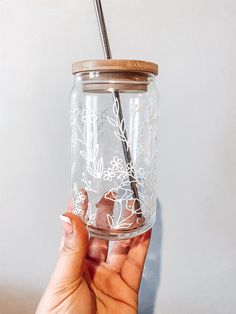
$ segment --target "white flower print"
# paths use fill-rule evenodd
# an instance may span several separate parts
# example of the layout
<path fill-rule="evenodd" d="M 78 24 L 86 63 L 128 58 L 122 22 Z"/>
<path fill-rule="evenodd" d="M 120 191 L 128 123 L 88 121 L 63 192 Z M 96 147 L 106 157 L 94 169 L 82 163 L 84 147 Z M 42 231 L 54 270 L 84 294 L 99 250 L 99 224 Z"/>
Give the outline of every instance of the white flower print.
<path fill-rule="evenodd" d="M 78 203 L 84 203 L 85 199 L 85 195 L 82 194 L 82 192 L 79 192 L 77 200 Z"/>
<path fill-rule="evenodd" d="M 80 206 L 75 206 L 75 208 L 73 212 L 74 214 L 79 216 L 82 217 L 84 213 L 82 207 Z"/>
<path fill-rule="evenodd" d="M 121 120 L 120 121 L 119 114 L 120 109 L 119 106 L 119 102 L 117 98 L 115 98 L 115 100 L 113 104 L 113 117 L 107 116 L 107 120 L 109 123 L 111 125 L 117 129 L 114 132 L 115 136 L 121 141 L 125 143 L 127 151 L 128 151 L 129 147 L 129 143 L 128 143 L 126 134 L 124 133 L 126 132 L 125 127 L 125 123 L 124 118 Z"/>
<path fill-rule="evenodd" d="M 134 162 L 133 161 L 127 164 L 127 174 L 131 176 L 135 176 L 134 175 L 136 171 L 134 170 L 136 170 L 135 167 L 136 169 Z"/>
<path fill-rule="evenodd" d="M 108 169 L 104 171 L 104 174 L 103 179 L 105 180 L 112 181 L 112 179 L 116 176 L 112 168 L 108 168 Z"/>
<path fill-rule="evenodd" d="M 141 216 L 149 221 L 149 213 L 153 213 L 155 202 L 155 191 L 153 192 L 156 179 L 155 175 L 154 162 L 150 162 L 150 168 L 144 158 L 146 155 L 146 146 L 150 144 L 148 140 L 149 136 L 153 132 L 151 128 L 153 123 L 152 111 L 144 104 L 139 103 L 134 105 L 131 109 L 134 112 L 132 117 L 138 120 L 137 139 L 132 136 L 131 129 L 126 129 L 128 136 L 125 136 L 125 121 L 119 119 L 119 102 L 115 100 L 112 109 L 109 102 L 106 109 L 101 113 L 101 109 L 96 107 L 94 103 L 89 103 L 87 107 L 83 103 L 73 104 L 71 110 L 72 146 L 76 155 L 80 154 L 83 165 L 79 166 L 74 177 L 73 192 L 72 196 L 74 213 L 81 217 L 85 224 L 97 227 L 96 214 L 98 214 L 96 205 L 101 193 L 98 182 L 105 186 L 102 192 L 102 196 L 109 200 L 114 202 L 114 208 L 112 213 L 104 214 L 108 225 L 113 229 L 127 229 L 136 228 Z M 105 143 L 99 141 L 107 131 L 108 127 L 114 139 L 114 149 L 108 151 L 109 156 L 101 149 Z M 120 141 L 125 142 L 125 147 L 130 149 L 133 162 L 127 164 L 120 146 Z M 135 116 L 136 112 L 140 112 L 140 117 Z M 116 146 L 116 137 L 119 141 L 117 148 Z M 129 127 L 129 118 L 126 123 Z M 138 194 L 134 189 L 136 185 Z"/>
<path fill-rule="evenodd" d="M 79 189 L 76 183 L 73 183 L 73 192 L 72 196 L 73 202 L 74 213 L 80 216 L 83 216 L 84 212 L 82 208 L 81 204 L 84 203 L 86 197 L 83 194 Z"/>
<path fill-rule="evenodd" d="M 122 164 L 123 163 L 122 159 L 117 157 L 118 156 L 114 156 L 110 163 L 111 163 L 112 167 L 113 170 L 118 171 L 116 170 L 121 171 L 123 169 Z"/>

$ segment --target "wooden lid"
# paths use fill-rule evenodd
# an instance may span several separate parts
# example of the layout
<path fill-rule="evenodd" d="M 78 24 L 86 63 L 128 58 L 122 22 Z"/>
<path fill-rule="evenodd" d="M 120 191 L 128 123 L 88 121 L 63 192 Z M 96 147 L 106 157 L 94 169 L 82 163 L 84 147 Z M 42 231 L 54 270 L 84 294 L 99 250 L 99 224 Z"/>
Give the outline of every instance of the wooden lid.
<path fill-rule="evenodd" d="M 74 74 L 82 72 L 96 71 L 107 72 L 130 72 L 149 73 L 155 75 L 159 74 L 158 73 L 158 65 L 154 63 L 146 61 L 136 60 L 130 60 L 114 59 L 111 59 L 107 60 L 89 60 L 81 61 L 77 62 L 72 65 L 72 73 Z"/>

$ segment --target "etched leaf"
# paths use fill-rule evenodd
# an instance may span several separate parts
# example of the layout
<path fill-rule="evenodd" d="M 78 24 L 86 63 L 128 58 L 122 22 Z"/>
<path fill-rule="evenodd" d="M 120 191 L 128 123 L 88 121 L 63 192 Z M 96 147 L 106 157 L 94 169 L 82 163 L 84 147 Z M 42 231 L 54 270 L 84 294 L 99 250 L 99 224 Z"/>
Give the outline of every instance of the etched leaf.
<path fill-rule="evenodd" d="M 123 222 L 119 223 L 116 227 L 117 230 L 118 228 L 121 229 L 121 228 L 124 229 L 129 229 L 127 228 L 131 227 L 132 223 L 124 223 L 126 222 L 122 223 Z"/>
<path fill-rule="evenodd" d="M 120 123 L 120 128 L 122 133 L 124 133 L 125 128 L 124 119 L 122 119 Z"/>
<path fill-rule="evenodd" d="M 84 141 L 85 137 L 85 131 L 82 131 L 80 127 L 77 125 L 77 129 L 78 129 Z"/>
<path fill-rule="evenodd" d="M 88 171 L 93 177 L 97 178 L 98 177 L 96 172 L 93 168 L 89 167 L 87 169 Z"/>
<path fill-rule="evenodd" d="M 87 160 L 87 153 L 84 151 L 80 151 L 81 156 L 86 160 Z"/>
<path fill-rule="evenodd" d="M 118 117 L 119 108 L 119 104 L 117 99 L 116 97 L 113 107 L 113 112 L 116 117 Z"/>
<path fill-rule="evenodd" d="M 133 191 L 129 189 L 120 188 L 119 192 L 120 192 L 119 198 L 123 200 L 126 200 L 132 198 L 133 194 Z"/>
<path fill-rule="evenodd" d="M 126 138 L 121 134 L 118 132 L 116 131 L 114 132 L 116 137 L 120 140 L 126 142 Z"/>
<path fill-rule="evenodd" d="M 103 171 L 103 158 L 101 157 L 98 162 L 97 167 L 97 171 L 100 175 L 101 178 Z"/>
<path fill-rule="evenodd" d="M 117 122 L 115 120 L 108 116 L 107 119 L 110 124 L 114 126 L 117 126 Z"/>
<path fill-rule="evenodd" d="M 116 198 L 117 194 L 116 189 L 114 188 L 112 189 L 106 193 L 105 194 L 105 198 L 110 200 L 114 202 Z"/>
<path fill-rule="evenodd" d="M 91 159 L 92 161 L 96 160 L 99 148 L 99 144 L 96 144 L 91 153 Z"/>
<path fill-rule="evenodd" d="M 105 215 L 107 216 L 107 221 L 110 227 L 113 228 L 115 227 L 113 226 L 115 226 L 113 217 L 109 214 Z"/>
<path fill-rule="evenodd" d="M 83 139 L 78 138 L 77 137 L 77 141 L 85 145 L 87 144 L 82 140 Z"/>

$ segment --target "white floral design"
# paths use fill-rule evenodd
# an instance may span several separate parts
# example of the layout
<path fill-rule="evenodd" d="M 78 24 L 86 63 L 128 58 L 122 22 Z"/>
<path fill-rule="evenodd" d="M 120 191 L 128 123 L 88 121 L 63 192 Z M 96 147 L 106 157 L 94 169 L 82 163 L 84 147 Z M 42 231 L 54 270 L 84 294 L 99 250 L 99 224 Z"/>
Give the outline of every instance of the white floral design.
<path fill-rule="evenodd" d="M 117 171 L 121 171 L 123 169 L 122 164 L 123 163 L 122 159 L 116 156 L 115 155 L 111 161 L 112 169 L 116 171 L 119 170 Z"/>
<path fill-rule="evenodd" d="M 125 142 L 127 151 L 128 151 L 129 147 L 129 144 L 125 135 L 125 123 L 123 118 L 120 122 L 119 115 L 119 102 L 117 98 L 115 98 L 115 100 L 113 104 L 113 112 L 114 118 L 107 116 L 107 120 L 112 126 L 116 127 L 114 133 L 117 138 L 122 141 Z"/>
<path fill-rule="evenodd" d="M 132 223 L 126 222 L 130 217 L 128 217 L 120 221 L 118 220 L 115 222 L 114 218 L 109 214 L 107 214 L 107 218 L 108 224 L 111 229 L 127 229 L 131 227 Z"/>
<path fill-rule="evenodd" d="M 92 212 L 91 205 L 92 204 L 88 203 L 88 207 L 85 217 L 85 223 L 88 225 L 95 225 L 95 222 L 96 214 Z"/>
<path fill-rule="evenodd" d="M 77 121 L 79 114 L 79 110 L 76 104 L 73 103 L 71 107 L 70 117 L 70 121 L 72 130 L 71 141 L 72 147 L 75 147 L 78 141 L 78 135 L 77 137 L 76 127 Z"/>
<path fill-rule="evenodd" d="M 133 197 L 133 191 L 131 189 L 120 186 L 113 188 L 110 190 L 105 194 L 105 198 L 110 200 L 113 201 L 115 200 L 119 202 L 120 203 L 129 199 Z"/>
<path fill-rule="evenodd" d="M 104 127 L 107 123 L 113 127 L 113 137 L 125 142 L 127 150 L 133 150 L 133 157 L 135 161 L 138 156 L 141 158 L 146 149 L 149 149 L 150 141 L 146 140 L 153 137 L 153 124 L 156 118 L 156 113 L 143 104 L 136 104 L 133 108 L 134 115 L 138 112 L 145 112 L 144 119 L 140 121 L 137 135 L 139 140 L 137 144 L 128 141 L 125 135 L 125 124 L 123 118 L 120 122 L 119 115 L 119 103 L 116 98 L 112 107 L 113 113 L 108 116 L 110 107 L 107 107 L 106 112 L 102 112 L 98 119 L 96 108 L 84 108 L 83 104 L 73 104 L 71 109 L 72 143 L 72 147 L 79 147 L 79 153 L 85 161 L 86 167 L 82 173 L 80 180 L 83 185 L 85 190 L 89 192 L 92 200 L 94 193 L 98 193 L 93 183 L 102 180 L 105 185 L 111 187 L 104 197 L 114 202 L 114 214 L 106 214 L 107 223 L 111 229 L 128 229 L 137 226 L 138 217 L 142 216 L 149 220 L 148 215 L 153 213 L 153 205 L 155 202 L 155 192 L 153 186 L 157 185 L 154 166 L 156 159 L 150 163 L 150 168 L 145 169 L 133 161 L 133 162 L 126 164 L 124 156 L 117 152 L 111 158 L 105 166 L 101 153 L 96 132 L 105 132 Z M 88 199 L 85 209 L 85 197 L 76 184 L 73 187 L 73 202 L 74 212 L 83 218 L 86 224 L 96 226 L 96 206 L 92 206 Z M 138 188 L 138 197 L 137 199 L 131 186 L 132 182 Z M 124 215 L 124 208 L 128 209 Z M 145 166 L 146 162 L 140 164 Z M 130 203 L 131 199 L 134 202 Z"/>
<path fill-rule="evenodd" d="M 98 192 L 94 189 L 93 189 L 91 184 L 92 184 L 91 180 L 88 179 L 84 172 L 83 171 L 81 181 L 85 183 L 85 189 L 86 191 L 90 191 L 96 193 Z"/>
<path fill-rule="evenodd" d="M 93 177 L 98 179 L 102 178 L 104 165 L 103 164 L 103 156 L 98 159 L 99 149 L 99 145 L 97 142 L 97 136 L 91 131 L 94 124 L 98 119 L 96 111 L 90 108 L 82 110 L 78 109 L 82 107 L 81 103 L 79 105 L 73 104 L 72 106 L 70 119 L 71 121 L 72 133 L 72 137 L 71 139 L 72 143 L 72 147 L 75 147 L 79 142 L 81 145 L 80 155 L 86 160 L 87 170 L 89 174 Z M 89 183 L 87 187 L 91 190 L 94 190 Z M 83 180 L 89 182 L 84 177 Z M 88 132 L 88 127 L 90 124 L 90 127 Z"/>
<path fill-rule="evenodd" d="M 72 196 L 73 205 L 74 213 L 80 216 L 83 216 L 84 212 L 82 208 L 81 204 L 84 203 L 85 199 L 85 194 L 84 196 L 80 190 L 79 192 L 79 189 L 76 183 L 73 183 Z"/>
<path fill-rule="evenodd" d="M 112 180 L 116 175 L 112 168 L 108 168 L 108 169 L 104 171 L 103 179 L 105 180 L 112 181 Z"/>
<path fill-rule="evenodd" d="M 145 172 L 143 168 L 137 168 L 133 162 L 128 164 L 125 171 L 123 165 L 119 163 L 120 167 L 116 170 L 116 178 L 120 178 L 120 182 L 118 186 L 109 190 L 104 197 L 114 202 L 119 203 L 117 208 L 118 213 L 115 219 L 113 215 L 107 214 L 107 221 L 111 229 L 126 229 L 130 228 L 137 218 L 143 215 L 144 200 L 143 193 L 143 182 L 142 182 L 145 177 Z M 135 183 L 137 188 L 139 188 L 139 199 L 135 197 L 134 192 L 131 188 L 131 183 Z M 122 218 L 123 209 L 124 205 L 130 213 L 126 218 Z M 133 201 L 131 208 L 128 205 L 131 200 Z M 130 219 L 133 215 L 135 220 Z"/>

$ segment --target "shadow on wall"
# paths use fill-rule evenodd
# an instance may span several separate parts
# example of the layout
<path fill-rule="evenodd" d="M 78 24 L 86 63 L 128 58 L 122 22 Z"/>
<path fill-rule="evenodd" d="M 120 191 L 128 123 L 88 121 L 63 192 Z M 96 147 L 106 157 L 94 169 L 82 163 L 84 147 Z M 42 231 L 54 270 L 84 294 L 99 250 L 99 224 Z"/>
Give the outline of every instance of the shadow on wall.
<path fill-rule="evenodd" d="M 146 259 L 143 277 L 139 294 L 139 314 L 150 314 L 154 313 L 154 309 L 160 282 L 161 258 L 161 253 L 162 231 L 161 206 L 157 199 L 157 203 L 156 207 L 157 211 L 156 215 L 156 221 L 153 227 L 151 241 L 147 257 Z"/>
<path fill-rule="evenodd" d="M 0 286 L 0 313 L 3 314 L 30 314 L 35 313 L 37 305 L 41 296 L 41 293 L 35 291 L 23 289 L 19 287 L 9 286 L 6 287 Z"/>

